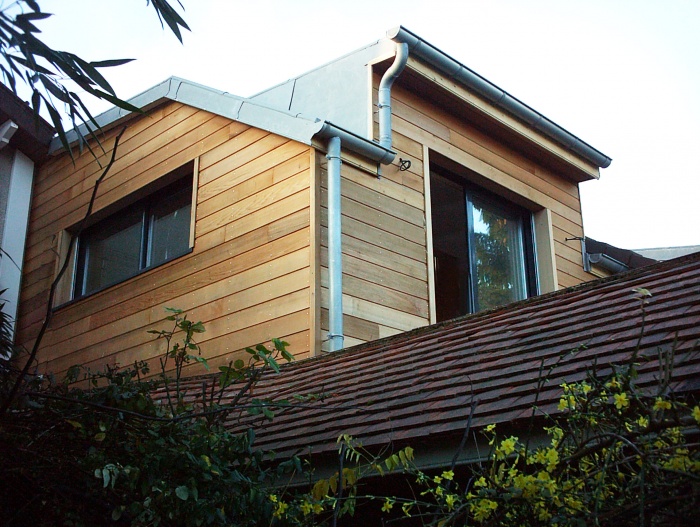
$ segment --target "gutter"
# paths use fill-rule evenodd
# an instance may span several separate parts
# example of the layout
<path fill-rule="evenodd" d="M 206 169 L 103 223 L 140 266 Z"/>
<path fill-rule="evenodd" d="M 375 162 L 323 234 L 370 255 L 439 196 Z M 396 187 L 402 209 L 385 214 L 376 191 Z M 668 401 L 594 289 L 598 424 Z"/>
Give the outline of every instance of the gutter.
<path fill-rule="evenodd" d="M 345 147 L 351 151 L 377 163 L 384 164 L 388 164 L 392 163 L 397 154 L 395 151 L 391 150 L 390 146 L 383 146 L 375 142 L 347 130 L 325 120 L 320 129 L 314 136 L 328 140 L 334 137 L 339 137 Z"/>
<path fill-rule="evenodd" d="M 387 31 L 387 37 L 395 42 L 407 44 L 411 54 L 432 66 L 448 77 L 483 97 L 499 108 L 509 113 L 581 157 L 601 168 L 609 167 L 612 159 L 591 146 L 497 86 L 484 78 L 405 28 L 399 26 Z"/>
<path fill-rule="evenodd" d="M 629 271 L 630 267 L 602 253 L 586 253 L 584 261 L 586 265 L 584 265 L 584 270 L 590 272 L 592 265 L 596 265 L 614 274 Z"/>

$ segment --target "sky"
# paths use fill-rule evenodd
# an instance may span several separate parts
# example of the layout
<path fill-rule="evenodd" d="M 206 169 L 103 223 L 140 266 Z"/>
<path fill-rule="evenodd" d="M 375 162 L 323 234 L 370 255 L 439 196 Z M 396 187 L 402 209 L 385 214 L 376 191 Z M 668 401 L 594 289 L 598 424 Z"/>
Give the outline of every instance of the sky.
<path fill-rule="evenodd" d="M 601 171 L 601 179 L 581 184 L 585 235 L 626 249 L 700 244 L 700 163 L 695 162 L 700 149 L 700 2 L 696 0 L 431 0 L 354 0 L 350 2 L 303 0 L 182 0 L 185 18 L 190 27 L 181 45 L 169 31 L 162 31 L 154 11 L 141 0 L 41 0 L 42 9 L 56 15 L 40 24 L 46 43 L 56 48 L 73 52 L 89 60 L 132 58 L 136 61 L 110 70 L 105 74 L 121 98 L 129 98 L 174 75 L 240 96 L 249 96 L 382 38 L 388 29 L 401 24 L 613 159 L 611 166 Z M 87 104 L 93 112 L 102 112 L 109 106 L 99 101 Z"/>

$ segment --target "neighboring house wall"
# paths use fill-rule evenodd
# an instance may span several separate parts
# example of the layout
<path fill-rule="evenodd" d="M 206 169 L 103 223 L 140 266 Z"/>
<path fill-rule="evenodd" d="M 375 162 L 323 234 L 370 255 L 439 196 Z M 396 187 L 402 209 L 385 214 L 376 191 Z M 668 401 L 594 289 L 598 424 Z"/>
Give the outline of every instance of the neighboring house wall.
<path fill-rule="evenodd" d="M 34 167 L 34 162 L 22 153 L 11 146 L 7 146 L 0 151 L 0 216 L 2 220 L 0 224 L 0 246 L 2 250 L 0 257 L 0 291 L 4 291 L 1 298 L 5 305 L 3 309 L 14 321 L 17 316 L 19 293 L 22 272 L 21 268 L 27 230 L 27 221 L 31 200 L 31 196 Z"/>
<path fill-rule="evenodd" d="M 204 353 L 214 366 L 238 357 L 241 349 L 276 336 L 287 339 L 298 358 L 308 355 L 310 348 L 310 261 L 311 194 L 309 181 L 315 167 L 313 149 L 294 141 L 172 101 L 130 121 L 119 146 L 116 161 L 100 188 L 95 205 L 95 215 L 120 208 L 131 196 L 141 197 L 144 188 L 155 183 L 179 166 L 195 160 L 196 218 L 192 252 L 82 299 L 70 301 L 70 287 L 62 291 L 64 305 L 57 308 L 37 359 L 43 368 L 60 374 L 75 363 L 97 368 L 104 364 L 130 365 L 136 360 L 150 360 L 152 368 L 160 368 L 154 358 L 164 351 L 162 341 L 157 342 L 146 331 L 166 329 L 164 307 L 181 308 L 205 323 L 207 332 L 199 337 Z M 102 171 L 89 152 L 83 152 L 74 165 L 64 153 L 40 168 L 35 187 L 35 200 L 30 225 L 20 321 L 20 343 L 31 346 L 44 317 L 49 286 L 57 270 L 57 256 L 68 237 L 62 232 L 75 226 L 85 213 L 94 182 Z M 99 158 L 106 165 L 117 129 L 111 130 L 102 141 L 107 152 Z"/>
<path fill-rule="evenodd" d="M 29 211 L 31 204 L 35 164 L 44 159 L 48 152 L 50 142 L 54 132 L 52 126 L 34 113 L 30 106 L 19 98 L 12 90 L 0 82 L 0 247 L 3 251 L 0 255 L 0 289 L 3 293 L 0 299 L 3 305 L 3 312 L 10 317 L 12 330 L 15 330 Z"/>

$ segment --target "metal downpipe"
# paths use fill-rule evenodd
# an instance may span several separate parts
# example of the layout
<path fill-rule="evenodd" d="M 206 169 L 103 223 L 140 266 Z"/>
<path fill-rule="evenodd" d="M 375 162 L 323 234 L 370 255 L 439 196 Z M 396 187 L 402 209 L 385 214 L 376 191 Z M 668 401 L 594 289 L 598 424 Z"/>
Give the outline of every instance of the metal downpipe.
<path fill-rule="evenodd" d="M 328 174 L 328 202 L 327 206 L 328 214 L 328 260 L 329 282 L 329 331 L 328 338 L 330 342 L 329 351 L 337 351 L 343 348 L 344 339 L 343 328 L 342 283 L 341 215 L 341 169 L 341 139 L 336 136 L 329 139 L 327 156 L 328 162 L 327 176 Z"/>
<path fill-rule="evenodd" d="M 391 99 L 391 89 L 394 82 L 402 72 L 407 62 L 409 51 L 408 44 L 396 42 L 396 54 L 394 62 L 385 73 L 380 82 L 378 92 L 378 110 L 379 132 L 379 145 L 390 150 L 392 143 L 392 122 Z"/>
<path fill-rule="evenodd" d="M 329 138 L 327 155 L 328 165 L 328 261 L 329 283 L 329 351 L 334 352 L 343 349 L 344 343 L 342 294 L 341 199 L 341 140 L 338 134 Z M 390 152 L 380 157 L 380 163 L 386 164 L 392 162 L 395 154 L 390 151 L 392 142 L 391 121 L 391 87 L 406 65 L 408 57 L 408 45 L 404 43 L 396 43 L 396 59 L 380 80 L 378 98 L 379 118 L 379 146 Z"/>

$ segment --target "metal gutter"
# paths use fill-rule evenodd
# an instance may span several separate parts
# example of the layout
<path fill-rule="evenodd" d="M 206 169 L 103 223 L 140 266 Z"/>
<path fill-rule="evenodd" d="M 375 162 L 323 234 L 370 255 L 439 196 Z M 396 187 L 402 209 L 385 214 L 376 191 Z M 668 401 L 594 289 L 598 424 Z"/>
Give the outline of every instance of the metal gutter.
<path fill-rule="evenodd" d="M 387 31 L 387 37 L 396 42 L 408 44 L 409 52 L 416 57 L 434 67 L 449 78 L 465 86 L 470 90 L 485 98 L 493 104 L 509 113 L 581 157 L 601 168 L 607 168 L 613 160 L 508 93 L 484 78 L 405 28 L 399 26 Z"/>
<path fill-rule="evenodd" d="M 330 139 L 333 137 L 339 137 L 345 147 L 351 151 L 378 163 L 385 164 L 389 164 L 393 161 L 397 154 L 396 152 L 375 142 L 344 129 L 327 121 L 323 121 L 322 127 L 316 134 L 317 138 Z"/>
<path fill-rule="evenodd" d="M 599 253 L 586 253 L 584 259 L 586 265 L 584 265 L 584 270 L 590 272 L 593 265 L 596 265 L 614 274 L 629 271 L 630 267 L 605 254 Z"/>

